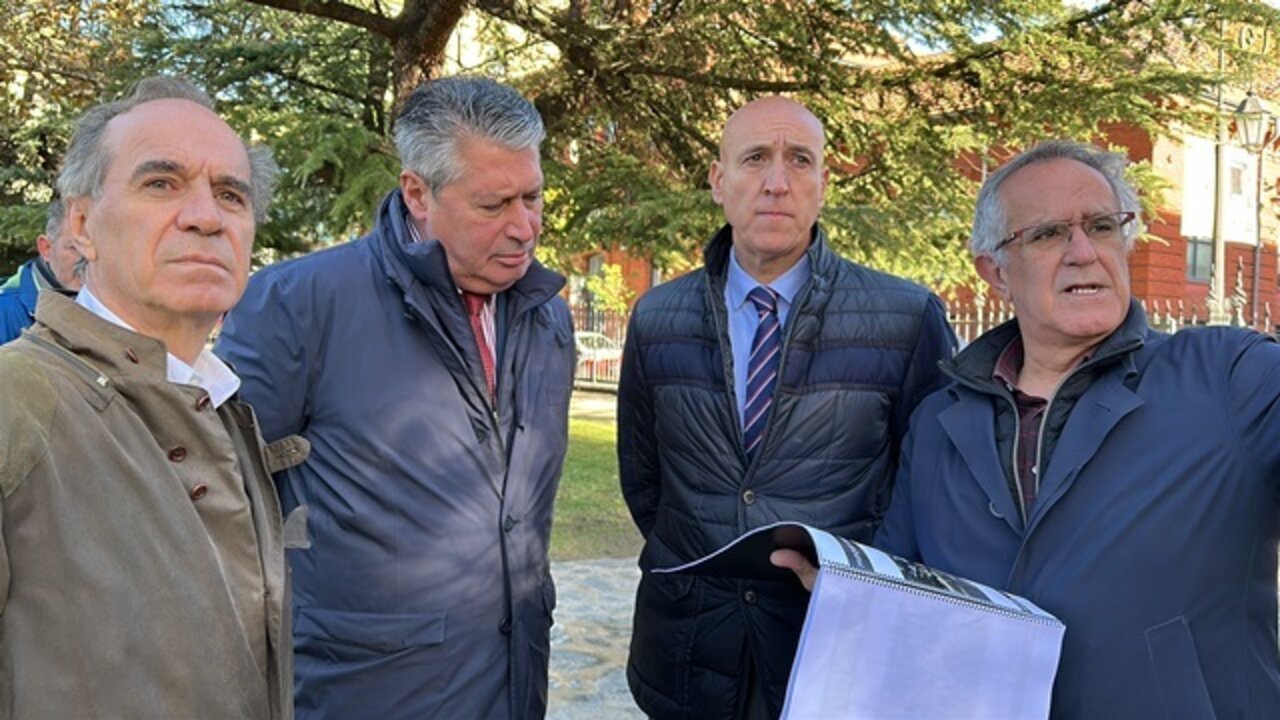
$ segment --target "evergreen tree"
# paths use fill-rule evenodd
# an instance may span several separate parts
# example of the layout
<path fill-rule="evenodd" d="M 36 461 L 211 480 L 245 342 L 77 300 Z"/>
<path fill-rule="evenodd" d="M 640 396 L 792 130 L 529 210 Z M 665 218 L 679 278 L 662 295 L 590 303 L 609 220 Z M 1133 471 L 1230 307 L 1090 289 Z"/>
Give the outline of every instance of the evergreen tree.
<path fill-rule="evenodd" d="M 95 49 L 40 57 L 27 81 L 58 97 L 54 112 L 40 114 L 26 97 L 4 122 L 15 138 L 48 137 L 40 151 L 0 152 L 0 243 L 30 245 L 24 218 L 36 218 L 62 143 L 67 119 L 93 95 L 122 89 L 137 76 L 159 71 L 185 73 L 211 90 L 234 125 L 273 146 L 286 172 L 272 220 L 260 233 L 259 261 L 345 239 L 367 228 L 379 197 L 394 186 L 398 167 L 388 130 L 399 102 L 424 78 L 459 69 L 507 79 L 532 97 L 548 123 L 545 252 L 556 263 L 579 251 L 619 244 L 669 266 L 686 261 L 722 221 L 707 191 L 706 175 L 727 113 L 755 95 L 779 92 L 795 95 L 826 121 L 833 180 L 823 217 L 836 246 L 855 259 L 935 284 L 968 279 L 964 249 L 977 178 L 1010 149 L 1046 136 L 1098 137 L 1115 122 L 1158 130 L 1176 122 L 1211 123 L 1200 97 L 1217 83 L 1274 77 L 1275 59 L 1235 40 L 1240 27 L 1267 33 L 1278 14 L 1261 3 L 1240 1 L 1118 0 L 1085 6 L 1047 0 L 1010 0 L 979 3 L 931 0 L 783 0 L 755 3 L 704 0 L 525 2 L 490 0 L 406 0 L 395 11 L 378 1 L 267 0 L 145 5 L 83 1 L 72 10 L 102 18 L 93 43 L 83 31 L 70 43 Z M 8 23 L 0 32 L 0 49 L 36 46 L 37 23 Z M 65 95 L 49 78 L 82 71 L 84 82 Z"/>

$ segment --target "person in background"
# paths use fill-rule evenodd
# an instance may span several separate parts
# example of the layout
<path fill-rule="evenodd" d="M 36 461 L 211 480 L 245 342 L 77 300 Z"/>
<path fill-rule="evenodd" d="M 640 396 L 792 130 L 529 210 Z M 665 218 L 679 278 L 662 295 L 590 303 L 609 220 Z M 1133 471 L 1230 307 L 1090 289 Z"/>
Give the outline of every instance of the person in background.
<path fill-rule="evenodd" d="M 0 345 L 15 338 L 33 322 L 39 291 L 50 289 L 74 295 L 81 287 L 81 279 L 75 271 L 81 257 L 74 244 L 64 232 L 64 204 L 56 197 L 48 206 L 45 230 L 36 240 L 38 255 L 19 267 L 18 271 L 0 286 Z"/>

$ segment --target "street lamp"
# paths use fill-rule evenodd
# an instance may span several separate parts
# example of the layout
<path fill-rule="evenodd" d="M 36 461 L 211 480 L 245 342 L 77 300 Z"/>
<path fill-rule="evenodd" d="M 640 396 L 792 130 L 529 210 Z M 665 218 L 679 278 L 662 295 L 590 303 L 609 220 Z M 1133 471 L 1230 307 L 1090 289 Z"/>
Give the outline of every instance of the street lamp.
<path fill-rule="evenodd" d="M 1237 107 L 1235 113 L 1241 143 L 1248 152 L 1256 154 L 1255 229 L 1255 247 L 1253 255 L 1253 279 L 1250 323 L 1256 330 L 1258 322 L 1258 308 L 1260 297 L 1260 270 L 1262 250 L 1262 211 L 1264 180 L 1263 166 L 1264 150 L 1272 118 L 1263 103 L 1251 90 Z"/>
<path fill-rule="evenodd" d="M 1263 147 L 1268 128 L 1269 114 L 1262 102 L 1251 90 L 1247 96 L 1236 108 L 1235 113 L 1242 144 L 1250 153 L 1259 153 Z"/>

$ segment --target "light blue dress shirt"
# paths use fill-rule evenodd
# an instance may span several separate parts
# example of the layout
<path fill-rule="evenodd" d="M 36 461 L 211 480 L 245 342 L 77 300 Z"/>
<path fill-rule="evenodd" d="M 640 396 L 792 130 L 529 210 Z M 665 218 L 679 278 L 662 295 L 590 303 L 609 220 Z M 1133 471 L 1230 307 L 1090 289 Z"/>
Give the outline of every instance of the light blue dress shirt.
<path fill-rule="evenodd" d="M 725 286 L 725 299 L 728 312 L 729 337 L 731 342 L 735 392 L 740 424 L 744 414 L 748 368 L 752 342 L 759 323 L 759 318 L 754 304 L 746 298 L 750 291 L 761 284 L 749 275 L 738 263 L 735 250 L 731 250 Z M 799 293 L 810 278 L 809 258 L 805 253 L 795 265 L 767 285 L 778 295 L 778 315 L 785 342 L 789 312 Z"/>

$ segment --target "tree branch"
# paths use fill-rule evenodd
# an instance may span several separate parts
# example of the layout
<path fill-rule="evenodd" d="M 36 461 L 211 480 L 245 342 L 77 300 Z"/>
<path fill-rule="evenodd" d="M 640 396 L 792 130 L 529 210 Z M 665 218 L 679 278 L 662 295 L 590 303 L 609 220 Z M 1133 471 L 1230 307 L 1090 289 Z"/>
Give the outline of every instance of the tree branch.
<path fill-rule="evenodd" d="M 676 67 L 655 65 L 630 64 L 613 71 L 621 74 L 668 78 L 679 80 L 695 85 L 723 89 L 759 92 L 783 92 L 814 91 L 820 89 L 820 85 L 814 82 L 779 80 L 765 80 L 750 78 L 719 75 L 692 71 Z"/>
<path fill-rule="evenodd" d="M 254 4 L 333 20 L 364 29 L 390 40 L 395 40 L 401 31 L 398 22 L 394 19 L 334 0 L 248 0 Z"/>

